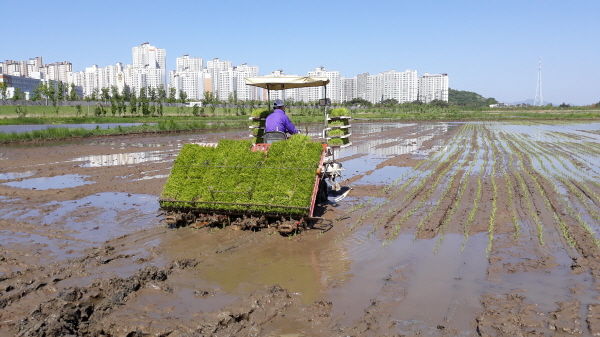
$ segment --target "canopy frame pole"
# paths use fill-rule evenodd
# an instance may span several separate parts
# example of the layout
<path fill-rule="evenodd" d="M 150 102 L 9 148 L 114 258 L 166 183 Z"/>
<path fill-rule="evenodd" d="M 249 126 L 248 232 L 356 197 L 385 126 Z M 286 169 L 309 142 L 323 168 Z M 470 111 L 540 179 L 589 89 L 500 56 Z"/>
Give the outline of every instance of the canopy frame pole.
<path fill-rule="evenodd" d="M 268 102 L 268 110 L 271 106 L 270 91 L 269 84 L 265 85 L 267 86 L 267 90 Z"/>

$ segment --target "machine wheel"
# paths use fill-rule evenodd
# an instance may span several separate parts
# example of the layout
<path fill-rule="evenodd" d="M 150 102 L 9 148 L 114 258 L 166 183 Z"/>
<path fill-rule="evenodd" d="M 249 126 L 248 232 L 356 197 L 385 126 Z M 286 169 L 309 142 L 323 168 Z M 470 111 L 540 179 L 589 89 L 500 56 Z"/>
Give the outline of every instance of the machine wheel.
<path fill-rule="evenodd" d="M 319 187 L 318 185 L 317 195 L 316 199 L 317 203 L 324 203 L 328 201 L 328 186 L 325 180 L 325 178 L 321 178 L 319 181 Z"/>

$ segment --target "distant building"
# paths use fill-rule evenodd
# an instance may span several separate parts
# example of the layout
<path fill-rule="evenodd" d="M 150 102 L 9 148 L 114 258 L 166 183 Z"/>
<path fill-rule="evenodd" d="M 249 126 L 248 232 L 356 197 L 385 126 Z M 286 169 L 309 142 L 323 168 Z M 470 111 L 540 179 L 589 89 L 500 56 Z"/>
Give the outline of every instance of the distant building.
<path fill-rule="evenodd" d="M 426 73 L 419 78 L 419 85 L 418 100 L 424 103 L 428 103 L 435 99 L 442 100 L 448 102 L 448 90 L 449 92 L 448 75 L 446 74 L 432 74 Z"/>
<path fill-rule="evenodd" d="M 28 77 L 15 76 L 0 74 L 0 83 L 6 83 L 7 87 L 7 97 L 2 97 L 2 99 L 9 99 L 13 97 L 15 89 L 19 88 L 21 92 L 25 95 L 24 99 L 29 99 L 33 94 L 34 90 L 38 85 L 41 81 L 37 79 L 27 78 Z"/>
<path fill-rule="evenodd" d="M 301 96 L 301 100 L 308 102 L 313 102 L 325 97 L 330 98 L 332 102 L 340 102 L 340 75 L 339 71 L 328 71 L 323 67 L 319 67 L 314 70 L 308 72 L 308 76 L 327 77 L 331 82 L 325 87 L 314 87 L 304 88 L 300 90 Z"/>
<path fill-rule="evenodd" d="M 157 89 L 161 87 L 167 88 L 166 71 L 166 50 L 152 46 L 147 41 L 138 46 L 132 48 L 133 67 L 131 85 L 132 89 L 139 93 L 140 88 L 144 87 Z"/>

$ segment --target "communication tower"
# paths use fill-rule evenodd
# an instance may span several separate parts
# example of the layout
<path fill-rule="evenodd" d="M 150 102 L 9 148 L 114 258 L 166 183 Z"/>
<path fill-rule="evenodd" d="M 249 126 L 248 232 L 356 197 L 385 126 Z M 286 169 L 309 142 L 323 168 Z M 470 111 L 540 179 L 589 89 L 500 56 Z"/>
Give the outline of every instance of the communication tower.
<path fill-rule="evenodd" d="M 542 84 L 542 71 L 541 73 L 542 67 L 542 59 L 540 56 L 539 61 L 538 74 L 537 81 L 537 85 L 536 94 L 534 102 L 534 106 L 541 106 L 543 105 Z"/>

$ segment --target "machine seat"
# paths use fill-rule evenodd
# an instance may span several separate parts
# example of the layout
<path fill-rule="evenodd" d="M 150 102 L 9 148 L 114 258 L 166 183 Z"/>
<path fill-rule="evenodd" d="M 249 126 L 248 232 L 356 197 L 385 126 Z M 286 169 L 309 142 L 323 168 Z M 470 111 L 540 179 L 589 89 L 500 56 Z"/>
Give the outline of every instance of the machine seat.
<path fill-rule="evenodd" d="M 269 132 L 265 132 L 263 135 L 263 139 L 265 143 L 270 144 L 276 141 L 282 140 L 286 140 L 287 138 L 286 134 L 284 132 L 276 131 L 271 131 Z"/>

